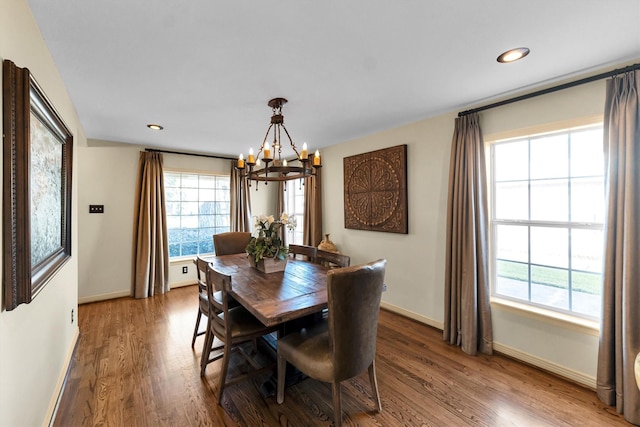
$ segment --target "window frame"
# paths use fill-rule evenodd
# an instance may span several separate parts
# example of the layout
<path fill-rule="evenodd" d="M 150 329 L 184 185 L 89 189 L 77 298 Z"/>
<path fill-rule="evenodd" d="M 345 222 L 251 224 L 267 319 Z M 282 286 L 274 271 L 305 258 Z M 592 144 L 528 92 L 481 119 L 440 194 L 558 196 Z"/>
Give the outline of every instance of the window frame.
<path fill-rule="evenodd" d="M 203 176 L 219 178 L 228 178 L 229 180 L 228 198 L 229 208 L 230 208 L 231 191 L 230 182 L 231 178 L 229 174 L 207 171 L 183 169 L 171 168 L 165 168 L 163 171 L 163 178 L 165 181 L 165 203 L 167 203 L 166 192 L 167 188 L 166 181 L 166 174 L 194 175 L 199 177 Z M 179 255 L 173 256 L 169 255 L 169 261 L 173 263 L 187 260 L 199 255 L 214 255 L 213 245 L 211 252 L 199 252 L 200 246 L 198 243 L 198 250 L 196 254 Z M 226 231 L 230 231 L 231 213 L 229 210 L 228 220 L 229 226 Z M 170 232 L 168 225 L 167 226 L 168 242 L 171 247 L 172 243 L 169 236 Z M 212 228 L 210 227 L 202 227 L 198 226 L 198 231 L 204 228 Z M 215 232 L 210 236 L 212 246 L 213 244 L 213 235 Z M 198 186 L 198 192 L 201 189 L 200 184 Z M 167 219 L 170 216 L 167 211 Z M 181 182 L 181 186 L 176 188 L 183 188 Z M 212 227 L 215 228 L 224 228 L 222 227 Z M 180 229 L 185 229 L 181 227 Z"/>
<path fill-rule="evenodd" d="M 521 220 L 496 219 L 496 195 L 495 148 L 498 144 L 513 142 L 519 140 L 530 140 L 557 134 L 569 134 L 592 129 L 603 128 L 603 118 L 599 116 L 586 119 L 580 123 L 573 122 L 569 124 L 556 124 L 552 128 L 548 127 L 535 129 L 531 128 L 491 136 L 486 139 L 485 148 L 488 152 L 487 161 L 487 171 L 489 186 L 489 267 L 490 297 L 492 304 L 496 304 L 520 311 L 528 311 L 535 315 L 570 323 L 595 330 L 599 329 L 600 316 L 593 316 L 573 310 L 572 272 L 579 269 L 572 268 L 571 249 L 571 230 L 595 230 L 604 231 L 604 216 L 602 223 L 579 221 L 571 222 L 570 217 L 565 221 Z M 567 240 L 568 258 L 567 266 L 558 268 L 567 271 L 568 276 L 567 280 L 568 308 L 565 309 L 537 302 L 531 300 L 531 266 L 539 265 L 531 261 L 531 227 L 556 228 L 567 230 L 568 236 Z M 499 225 L 513 225 L 526 226 L 528 235 L 527 249 L 528 259 L 521 264 L 528 266 L 527 300 L 503 294 L 497 292 L 498 273 L 497 268 L 498 257 L 497 240 L 497 230 Z M 531 218 L 531 181 L 534 180 L 529 172 L 527 177 L 528 217 Z M 571 209 L 571 186 L 568 182 L 567 196 L 568 200 L 568 209 Z M 528 154 L 528 164 L 531 168 L 531 158 Z M 556 268 L 546 264 L 541 267 Z M 574 178 L 568 173 L 567 180 Z M 602 291 L 600 297 L 600 304 L 602 300 Z M 567 162 L 572 161 L 569 156 Z M 606 209 L 604 202 L 602 207 Z"/>

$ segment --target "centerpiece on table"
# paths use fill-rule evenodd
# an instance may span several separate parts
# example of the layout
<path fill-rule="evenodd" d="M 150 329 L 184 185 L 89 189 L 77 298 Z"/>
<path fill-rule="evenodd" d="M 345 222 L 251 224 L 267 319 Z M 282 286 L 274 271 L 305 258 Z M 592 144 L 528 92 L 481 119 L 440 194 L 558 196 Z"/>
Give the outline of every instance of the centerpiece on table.
<path fill-rule="evenodd" d="M 279 234 L 279 229 L 284 226 L 291 230 L 295 228 L 296 222 L 285 213 L 283 213 L 279 220 L 275 220 L 273 215 L 268 216 L 262 215 L 256 217 L 256 222 L 254 225 L 254 234 L 246 248 L 246 252 L 253 267 L 266 273 L 270 273 L 278 271 L 284 271 L 286 266 L 287 261 L 288 247 L 285 246 Z"/>

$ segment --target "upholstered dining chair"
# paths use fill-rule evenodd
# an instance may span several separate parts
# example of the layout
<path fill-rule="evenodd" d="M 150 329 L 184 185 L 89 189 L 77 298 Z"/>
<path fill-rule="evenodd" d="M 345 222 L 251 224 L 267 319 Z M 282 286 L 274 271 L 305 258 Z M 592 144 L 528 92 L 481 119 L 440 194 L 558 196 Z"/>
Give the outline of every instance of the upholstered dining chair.
<path fill-rule="evenodd" d="M 292 258 L 308 260 L 308 261 L 315 262 L 316 255 L 317 251 L 317 247 L 307 245 L 289 244 L 289 253 Z"/>
<path fill-rule="evenodd" d="M 251 238 L 251 233 L 247 232 L 226 232 L 213 235 L 214 251 L 216 255 L 225 255 L 243 253 Z"/>
<path fill-rule="evenodd" d="M 316 255 L 316 262 L 322 264 L 335 268 L 336 267 L 348 267 L 350 264 L 350 256 L 334 252 L 325 251 L 325 250 L 318 249 Z"/>
<path fill-rule="evenodd" d="M 218 397 L 218 403 L 222 401 L 223 392 L 225 387 L 247 379 L 272 369 L 272 366 L 260 367 L 253 359 L 240 345 L 246 342 L 253 341 L 277 330 L 277 326 L 271 327 L 266 327 L 256 318 L 243 307 L 239 305 L 233 308 L 229 307 L 229 294 L 232 284 L 231 276 L 220 273 L 208 265 L 206 272 L 210 314 L 209 319 L 209 333 L 206 339 L 205 348 L 211 348 L 216 337 L 224 344 L 222 365 L 219 382 Z M 249 363 L 253 369 L 245 374 L 241 374 L 227 381 L 227 372 L 232 350 L 237 350 Z M 215 308 L 212 303 L 214 290 L 221 292 L 223 311 L 214 315 Z M 201 361 L 201 377 L 205 376 L 206 367 L 213 360 L 202 356 Z"/>
<path fill-rule="evenodd" d="M 386 260 L 379 260 L 368 264 L 331 270 L 327 276 L 328 305 L 329 309 L 328 321 L 314 327 L 281 337 L 278 341 L 277 358 L 278 367 L 277 402 L 281 404 L 284 400 L 285 373 L 287 361 L 311 378 L 332 384 L 334 420 L 336 426 L 340 426 L 342 422 L 340 383 L 368 370 L 369 378 L 377 411 L 382 411 L 378 390 L 375 367 L 376 340 L 380 300 L 383 288 L 386 265 Z"/>

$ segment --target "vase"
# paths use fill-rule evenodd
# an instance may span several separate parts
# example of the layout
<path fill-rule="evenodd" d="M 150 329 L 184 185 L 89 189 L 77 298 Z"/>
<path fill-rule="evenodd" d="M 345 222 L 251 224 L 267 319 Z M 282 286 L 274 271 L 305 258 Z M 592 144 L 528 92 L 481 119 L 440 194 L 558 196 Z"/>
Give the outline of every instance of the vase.
<path fill-rule="evenodd" d="M 287 262 L 287 259 L 281 260 L 274 258 L 262 258 L 256 263 L 253 257 L 249 257 L 250 262 L 253 267 L 264 273 L 280 272 L 285 270 Z"/>
<path fill-rule="evenodd" d="M 338 252 L 337 248 L 333 242 L 329 239 L 329 233 L 325 234 L 325 238 L 322 240 L 318 246 L 318 249 L 330 252 Z"/>

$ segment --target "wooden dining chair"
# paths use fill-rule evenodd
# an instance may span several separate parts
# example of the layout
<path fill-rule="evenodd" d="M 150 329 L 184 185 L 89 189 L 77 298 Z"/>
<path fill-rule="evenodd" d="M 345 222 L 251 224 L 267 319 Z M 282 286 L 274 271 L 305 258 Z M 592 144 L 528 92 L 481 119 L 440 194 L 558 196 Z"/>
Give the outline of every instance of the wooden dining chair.
<path fill-rule="evenodd" d="M 311 378 L 332 384 L 334 420 L 336 426 L 341 426 L 342 420 L 340 383 L 368 370 L 369 378 L 377 411 L 381 413 L 382 409 L 378 391 L 375 364 L 376 341 L 380 299 L 383 290 L 386 260 L 379 260 L 368 264 L 331 270 L 327 276 L 327 284 L 329 315 L 328 321 L 311 328 L 278 338 L 277 361 L 278 365 L 277 402 L 281 404 L 284 400 L 284 392 L 286 365 L 289 362 Z"/>
<path fill-rule="evenodd" d="M 316 262 L 327 266 L 333 268 L 337 268 L 348 267 L 350 264 L 350 256 L 342 254 L 335 252 L 331 252 L 319 249 L 318 249 L 316 253 Z"/>
<path fill-rule="evenodd" d="M 199 257 L 193 260 L 196 268 L 198 291 L 198 309 L 195 327 L 194 330 L 191 347 L 194 348 L 196 339 L 199 336 L 207 333 L 208 329 L 207 327 L 204 331 L 200 331 L 200 324 L 202 316 L 206 316 L 208 322 L 209 310 L 206 279 L 206 270 L 208 263 L 207 261 Z"/>
<path fill-rule="evenodd" d="M 222 312 L 209 315 L 209 333 L 204 347 L 211 348 L 216 337 L 223 342 L 224 346 L 222 365 L 219 382 L 218 403 L 221 403 L 223 392 L 225 387 L 247 379 L 272 369 L 272 365 L 260 367 L 253 359 L 240 345 L 254 340 L 277 330 L 277 326 L 266 327 L 256 318 L 242 306 L 229 307 L 229 292 L 232 286 L 232 277 L 219 272 L 208 265 L 206 272 L 210 314 L 214 312 L 215 308 L 212 303 L 214 290 L 222 293 Z M 249 363 L 253 369 L 245 374 L 241 374 L 227 381 L 227 372 L 232 350 L 237 350 Z M 201 357 L 201 377 L 205 376 L 206 367 L 212 360 L 208 358 Z"/>
<path fill-rule="evenodd" d="M 247 245 L 248 245 L 251 238 L 251 233 L 247 232 L 226 232 L 213 235 L 214 253 L 219 256 L 233 254 L 244 253 Z"/>
<path fill-rule="evenodd" d="M 311 262 L 315 262 L 316 255 L 317 251 L 317 247 L 307 245 L 289 244 L 289 253 L 292 258 L 297 259 L 301 259 L 306 260 Z"/>

